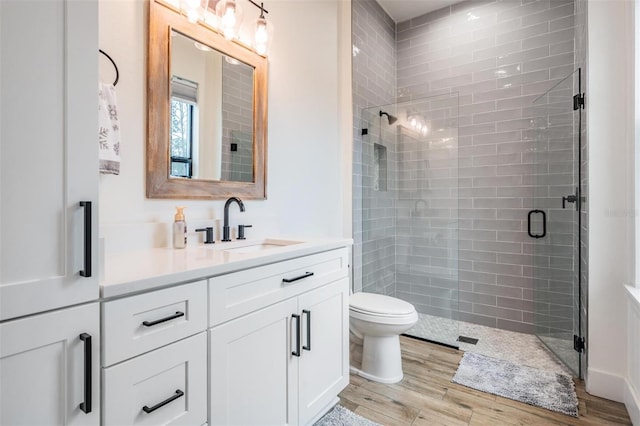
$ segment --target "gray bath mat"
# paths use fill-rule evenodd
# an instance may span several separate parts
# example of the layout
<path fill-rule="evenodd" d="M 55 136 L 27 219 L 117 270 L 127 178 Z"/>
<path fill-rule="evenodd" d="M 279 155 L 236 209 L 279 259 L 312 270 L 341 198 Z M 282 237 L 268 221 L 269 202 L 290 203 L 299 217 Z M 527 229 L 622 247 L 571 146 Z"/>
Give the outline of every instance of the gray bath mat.
<path fill-rule="evenodd" d="M 452 381 L 459 384 L 482 391 L 568 415 L 578 418 L 578 402 L 573 382 L 570 376 L 563 374 L 549 372 L 470 352 L 465 352 Z"/>
<path fill-rule="evenodd" d="M 314 424 L 314 426 L 380 426 L 379 424 L 366 419 L 337 404 L 334 408 Z"/>

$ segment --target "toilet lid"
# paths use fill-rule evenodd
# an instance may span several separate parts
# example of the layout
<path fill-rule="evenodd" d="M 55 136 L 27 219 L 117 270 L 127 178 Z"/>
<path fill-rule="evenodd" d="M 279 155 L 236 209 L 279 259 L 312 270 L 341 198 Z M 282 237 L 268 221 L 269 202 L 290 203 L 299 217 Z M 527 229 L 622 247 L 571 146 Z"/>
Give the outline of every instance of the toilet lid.
<path fill-rule="evenodd" d="M 349 301 L 350 309 L 359 311 L 382 315 L 408 315 L 416 311 L 413 305 L 405 301 L 388 296 L 378 294 L 359 292 L 351 295 Z"/>

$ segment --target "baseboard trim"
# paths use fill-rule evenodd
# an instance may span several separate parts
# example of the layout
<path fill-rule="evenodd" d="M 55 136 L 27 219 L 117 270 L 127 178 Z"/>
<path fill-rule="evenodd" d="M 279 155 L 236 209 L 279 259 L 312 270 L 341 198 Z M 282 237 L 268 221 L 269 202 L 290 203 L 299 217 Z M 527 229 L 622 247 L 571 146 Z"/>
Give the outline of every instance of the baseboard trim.
<path fill-rule="evenodd" d="M 624 402 L 630 417 L 633 425 L 640 426 L 640 396 L 636 393 L 628 380 L 625 380 L 625 389 Z"/>
<path fill-rule="evenodd" d="M 588 368 L 586 382 L 586 389 L 589 394 L 618 402 L 624 402 L 625 394 L 626 382 L 625 378 L 611 373 L 591 368 Z"/>

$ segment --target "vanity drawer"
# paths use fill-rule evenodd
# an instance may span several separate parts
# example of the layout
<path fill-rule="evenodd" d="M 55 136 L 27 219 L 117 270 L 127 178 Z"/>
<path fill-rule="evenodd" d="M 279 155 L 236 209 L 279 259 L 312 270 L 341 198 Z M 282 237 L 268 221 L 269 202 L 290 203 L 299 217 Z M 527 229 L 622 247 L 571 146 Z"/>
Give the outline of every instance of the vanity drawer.
<path fill-rule="evenodd" d="M 102 313 L 103 317 L 103 365 L 108 366 L 132 357 L 197 333 L 207 328 L 207 293 L 206 280 L 103 303 Z"/>
<path fill-rule="evenodd" d="M 341 248 L 247 270 L 214 277 L 209 279 L 209 304 L 210 308 L 209 325 L 211 327 L 257 310 L 285 299 L 348 276 L 348 248 Z"/>
<path fill-rule="evenodd" d="M 103 370 L 103 425 L 200 425 L 207 422 L 207 336 L 205 332 L 148 353 Z"/>

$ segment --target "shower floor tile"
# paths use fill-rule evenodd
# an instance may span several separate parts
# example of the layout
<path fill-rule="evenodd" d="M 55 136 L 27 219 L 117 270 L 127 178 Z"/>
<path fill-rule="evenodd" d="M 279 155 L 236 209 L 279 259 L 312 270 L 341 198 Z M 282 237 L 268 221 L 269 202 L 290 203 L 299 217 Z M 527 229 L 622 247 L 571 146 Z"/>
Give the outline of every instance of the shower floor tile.
<path fill-rule="evenodd" d="M 535 335 L 521 333 L 504 330 L 419 313 L 419 322 L 405 334 L 444 343 L 450 345 L 457 346 L 462 350 L 481 354 L 548 371 L 573 375 L 571 371 L 560 362 L 556 356 L 545 347 Z M 465 336 L 479 340 L 475 345 L 457 341 L 458 336 Z"/>

